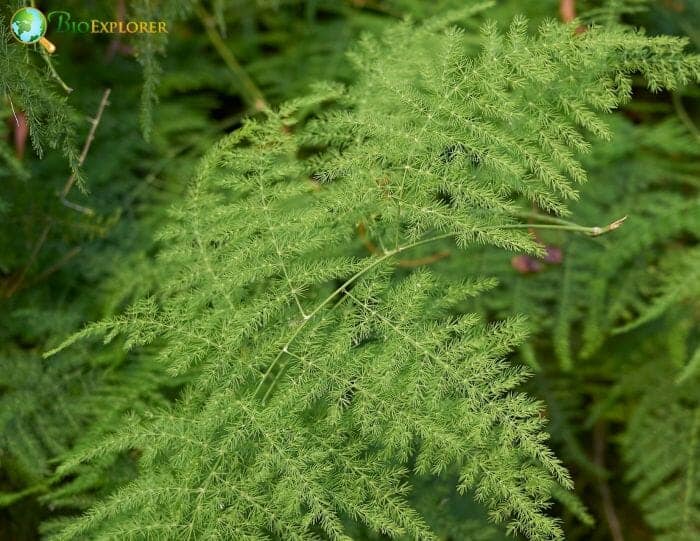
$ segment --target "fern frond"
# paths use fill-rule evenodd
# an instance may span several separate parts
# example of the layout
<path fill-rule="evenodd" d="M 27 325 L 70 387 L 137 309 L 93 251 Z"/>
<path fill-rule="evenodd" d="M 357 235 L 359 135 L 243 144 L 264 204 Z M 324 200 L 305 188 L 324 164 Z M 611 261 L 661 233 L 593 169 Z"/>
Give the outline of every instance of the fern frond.
<path fill-rule="evenodd" d="M 167 34 L 156 33 L 137 35 L 136 58 L 142 68 L 144 81 L 141 96 L 141 128 L 145 139 L 149 141 L 151 136 L 153 120 L 153 107 L 158 101 L 158 88 L 162 73 L 162 69 L 157 57 L 164 54 L 167 43 Z M 178 20 L 183 18 L 190 13 L 196 3 L 192 0 L 180 0 L 163 3 L 153 2 L 149 0 L 141 0 L 133 3 L 132 7 L 135 16 L 138 20 L 163 21 L 172 26 Z"/>
<path fill-rule="evenodd" d="M 659 541 L 689 541 L 700 536 L 700 469 L 700 407 L 695 379 L 679 386 L 667 377 L 661 385 L 658 377 L 654 376 L 654 391 L 646 394 L 635 410 L 626 432 L 624 440 L 625 457 L 629 465 L 627 476 L 633 483 L 632 497 L 640 503 L 647 521 L 657 534 Z"/>
<path fill-rule="evenodd" d="M 29 134 L 33 147 L 40 159 L 44 154 L 45 147 L 60 148 L 73 171 L 79 174 L 78 157 L 78 150 L 75 133 L 76 129 L 77 113 L 67 102 L 66 96 L 61 96 L 53 90 L 54 86 L 52 79 L 36 66 L 36 53 L 12 45 L 9 33 L 9 24 L 4 17 L 0 17 L 0 71 L 2 78 L 0 85 L 0 93 L 11 100 L 15 107 L 26 114 L 29 126 Z"/>
<path fill-rule="evenodd" d="M 226 530 L 263 539 L 267 532 L 292 531 L 305 540 L 316 526 L 330 538 L 343 538 L 343 520 L 360 521 L 375 531 L 426 539 L 433 535 L 405 499 L 405 466 L 414 455 L 417 471 L 437 473 L 460 463 L 462 491 L 470 489 L 493 509 L 493 517 L 534 538 L 559 537 L 557 521 L 544 515 L 548 488 L 555 479 L 568 486 L 570 478 L 545 446 L 538 404 L 512 392 L 526 375 L 500 360 L 524 335 L 523 322 L 516 320 L 486 327 L 474 317 L 446 318 L 440 293 L 470 295 L 483 288 L 479 283 L 445 288 L 423 271 L 391 284 L 391 256 L 354 258 L 340 257 L 341 249 L 353 237 L 357 215 L 338 207 L 340 200 L 332 186 L 317 193 L 303 177 L 304 169 L 295 158 L 295 138 L 286 134 L 284 118 L 275 117 L 263 124 L 251 122 L 216 147 L 205 160 L 181 220 L 163 235 L 170 247 L 162 258 L 174 272 L 162 287 L 166 295 L 157 311 L 137 309 L 130 325 L 139 336 L 158 328 L 165 362 L 196 364 L 199 373 L 190 396 L 171 413 L 163 412 L 123 433 L 115 452 L 127 446 L 144 449 L 143 460 L 160 480 L 146 476 L 105 504 L 111 520 L 88 518 L 80 524 L 96 537 L 122 535 L 136 523 L 147 530 L 150 524 L 171 524 L 196 537 Z M 138 518 L 131 511 L 134 501 L 141 503 Z M 70 538 L 79 531 L 70 529 L 58 538 Z M 335 279 L 344 282 L 339 288 L 325 285 Z M 167 494 L 168 511 L 158 501 Z M 203 345 L 196 335 L 208 337 Z"/>
<path fill-rule="evenodd" d="M 348 521 L 393 538 L 434 539 L 434 532 L 409 502 L 409 476 L 458 472 L 458 489 L 486 507 L 492 520 L 532 540 L 562 539 L 560 522 L 548 514 L 553 487 L 571 488 L 570 476 L 548 447 L 541 405 L 518 391 L 529 373 L 504 359 L 528 335 L 524 318 L 511 316 L 492 323 L 472 313 L 458 315 L 448 306 L 485 288 L 484 282 L 448 282 L 427 270 L 398 271 L 398 257 L 410 251 L 443 244 L 473 249 L 475 243 L 539 254 L 542 248 L 526 230 L 532 227 L 592 232 L 590 228 L 559 224 L 527 224 L 518 219 L 525 203 L 564 215 L 586 173 L 575 154 L 588 148 L 587 136 L 609 134 L 601 115 L 630 99 L 632 74 L 642 73 L 653 91 L 698 79 L 698 58 L 683 56 L 683 40 L 599 28 L 578 36 L 571 27 L 546 23 L 535 38 L 527 35 L 525 20 L 518 18 L 503 37 L 492 24 L 484 27 L 484 48 L 476 58 L 467 54 L 460 31 L 397 24 L 379 40 L 366 38 L 354 56 L 360 77 L 340 98 L 336 89 L 268 114 L 265 121 L 250 120 L 219 143 L 204 158 L 184 204 L 174 210 L 172 224 L 162 231 L 161 278 L 156 298 L 136 305 L 128 316 L 92 329 L 101 332 L 124 331 L 133 344 L 160 342 L 159 360 L 175 374 L 193 374 L 188 390 L 176 404 L 135 420 L 102 446 L 78 452 L 66 469 L 131 447 L 141 452 L 141 475 L 55 535 L 53 539 L 150 537 L 166 539 L 233 538 L 347 539 Z M 356 238 L 359 223 L 366 223 L 379 248 L 368 255 Z"/>

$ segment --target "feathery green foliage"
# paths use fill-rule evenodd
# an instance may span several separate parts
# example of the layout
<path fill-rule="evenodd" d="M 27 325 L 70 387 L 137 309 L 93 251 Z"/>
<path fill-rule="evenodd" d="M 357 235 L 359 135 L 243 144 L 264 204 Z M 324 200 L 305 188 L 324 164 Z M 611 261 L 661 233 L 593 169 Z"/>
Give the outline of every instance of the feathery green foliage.
<path fill-rule="evenodd" d="M 75 18 L 165 20 L 168 35 L 97 36 L 50 33 L 60 52 L 52 57 L 11 41 L 2 22 L 0 128 L 0 313 L 0 539 L 435 539 L 689 540 L 698 537 L 698 375 L 700 368 L 698 222 L 697 56 L 683 52 L 688 42 L 663 33 L 688 33 L 694 7 L 684 2 L 578 1 L 579 20 L 564 26 L 553 21 L 559 2 L 360 0 L 65 2 Z M 81 173 L 89 190 L 71 193 L 82 214 L 56 196 L 77 164 L 77 138 L 85 137 L 103 90 L 113 89 Z M 22 157 L 24 115 L 28 117 L 35 152 Z M 23 3 L 15 0 L 0 16 L 7 18 Z"/>
<path fill-rule="evenodd" d="M 408 251 L 455 237 L 460 247 L 477 243 L 540 253 L 517 216 L 528 202 L 562 215 L 586 174 L 573 153 L 589 149 L 577 127 L 602 137 L 610 132 L 599 116 L 629 99 L 632 74 L 642 73 L 652 90 L 676 87 L 698 78 L 698 59 L 682 56 L 683 40 L 646 37 L 629 31 L 593 29 L 579 37 L 570 28 L 546 23 L 536 37 L 527 37 L 525 21 L 517 18 L 504 38 L 487 25 L 481 54 L 470 58 L 457 32 L 440 29 L 449 18 L 419 26 L 395 25 L 381 40 L 365 39 L 355 55 L 361 78 L 348 92 L 323 86 L 310 98 L 293 101 L 263 121 L 249 121 L 219 144 L 204 158 L 185 205 L 173 213 L 174 222 L 159 237 L 165 247 L 158 264 L 165 270 L 158 295 L 136 304 L 124 317 L 93 325 L 77 336 L 125 333 L 130 347 L 163 340 L 159 357 L 172 374 L 195 373 L 186 394 L 175 406 L 129 421 L 119 434 L 77 454 L 58 470 L 64 475 L 83 462 L 128 449 L 142 449 L 139 477 L 60 532 L 55 538 L 137 538 L 147 531 L 157 538 L 314 538 L 318 533 L 332 539 L 345 539 L 348 520 L 393 537 L 433 538 L 433 533 L 406 500 L 408 467 L 421 476 L 459 468 L 458 488 L 489 508 L 492 519 L 531 539 L 561 538 L 560 524 L 546 513 L 555 481 L 569 489 L 570 477 L 548 449 L 539 404 L 514 391 L 527 374 L 502 358 L 526 337 L 522 319 L 486 325 L 475 314 L 454 315 L 451 307 L 493 285 L 490 281 L 445 281 L 424 270 L 403 274 L 391 270 Z M 381 249 L 374 255 L 358 256 L 356 225 L 363 222 Z M 593 228 L 546 222 L 535 227 L 597 233 Z M 322 110 L 319 119 L 301 120 L 317 107 Z"/>
<path fill-rule="evenodd" d="M 697 390 L 697 377 L 679 386 L 669 375 L 661 378 L 653 366 L 643 371 L 642 382 L 646 388 L 650 385 L 650 377 L 656 390 L 652 393 L 645 392 L 643 398 L 635 408 L 627 429 L 624 442 L 625 457 L 630 465 L 627 475 L 634 482 L 633 497 L 639 501 L 649 523 L 658 533 L 658 539 L 662 541 L 683 541 L 697 538 L 700 533 L 700 496 L 698 492 L 700 481 L 698 466 L 700 459 L 700 407 Z"/>
<path fill-rule="evenodd" d="M 76 123 L 76 113 L 67 103 L 66 97 L 59 95 L 47 82 L 51 80 L 49 75 L 41 72 L 37 69 L 27 69 L 25 59 L 26 51 L 13 45 L 9 32 L 9 23 L 3 16 L 0 20 L 0 56 L 2 79 L 0 86 L 4 100 L 9 100 L 14 120 L 16 120 L 15 110 L 23 111 L 27 117 L 29 128 L 29 135 L 34 149 L 39 157 L 43 156 L 45 147 L 60 148 L 73 170 L 77 170 L 78 152 L 75 139 Z M 3 155 L 13 169 L 18 169 L 15 163 L 3 150 Z M 33 62 L 43 62 L 37 59 Z"/>
<path fill-rule="evenodd" d="M 349 258 L 343 254 L 360 216 L 352 207 L 339 208 L 340 197 L 334 186 L 315 192 L 303 174 L 286 117 L 277 116 L 262 124 L 251 122 L 228 138 L 204 161 L 187 209 L 180 210 L 181 225 L 163 233 L 170 247 L 163 258 L 173 266 L 160 307 L 154 300 L 137 305 L 131 315 L 112 324 L 112 333 L 126 326 L 130 343 L 140 344 L 162 336 L 168 344 L 160 354 L 172 372 L 181 373 L 196 364 L 200 373 L 182 403 L 137 425 L 134 419 L 123 436 L 78 458 L 85 459 L 110 449 L 141 448 L 156 442 L 143 457 L 152 470 L 67 532 L 66 539 L 88 527 L 91 536 L 126 536 L 153 526 L 165 537 L 221 535 L 264 538 L 267 532 L 296 532 L 300 539 L 308 537 L 314 524 L 330 537 L 342 537 L 343 520 L 357 520 L 377 531 L 431 539 L 428 528 L 404 501 L 404 467 L 412 457 L 418 473 L 440 472 L 461 461 L 460 488 L 476 490 L 477 497 L 490 505 L 496 518 L 523 517 L 511 526 L 539 537 L 557 536 L 556 522 L 542 515 L 550 473 L 568 485 L 568 477 L 543 444 L 537 405 L 520 395 L 505 394 L 523 379 L 523 371 L 505 366 L 500 359 L 524 336 L 523 322 L 515 321 L 485 328 L 476 318 L 444 319 L 445 304 L 485 288 L 479 283 L 440 287 L 424 272 L 392 285 L 381 265 L 392 257 Z M 140 506 L 139 518 L 132 516 L 133 505 Z M 167 509 L 160 502 L 163 496 L 171 501 Z M 408 243 L 393 254 L 410 250 Z M 284 245 L 286 257 L 275 248 Z M 495 467 L 499 475 L 486 474 Z"/>

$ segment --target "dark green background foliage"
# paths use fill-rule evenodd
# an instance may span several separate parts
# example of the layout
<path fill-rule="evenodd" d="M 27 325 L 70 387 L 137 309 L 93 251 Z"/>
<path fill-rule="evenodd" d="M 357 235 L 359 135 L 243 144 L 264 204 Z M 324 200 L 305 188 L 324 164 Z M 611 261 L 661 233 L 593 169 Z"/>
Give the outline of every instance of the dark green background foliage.
<path fill-rule="evenodd" d="M 0 12 L 0 539 L 463 540 L 545 539 L 693 541 L 700 538 L 700 186 L 699 3 L 691 0 L 578 0 L 576 21 L 562 24 L 559 1 L 369 0 L 174 0 L 30 2 L 44 11 L 67 10 L 75 20 L 163 20 L 170 26 L 168 35 L 96 35 L 49 32 L 56 54 L 14 42 L 7 23 L 22 1 L 11 0 Z M 80 159 L 91 128 L 95 139 Z M 96 120 L 106 88 L 109 101 Z"/>

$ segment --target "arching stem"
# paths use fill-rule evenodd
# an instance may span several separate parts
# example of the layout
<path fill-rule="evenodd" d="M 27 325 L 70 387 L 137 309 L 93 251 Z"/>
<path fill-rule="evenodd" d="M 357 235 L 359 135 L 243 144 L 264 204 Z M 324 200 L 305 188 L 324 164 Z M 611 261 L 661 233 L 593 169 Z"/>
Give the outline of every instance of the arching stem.
<path fill-rule="evenodd" d="M 370 271 L 389 259 L 414 248 L 455 236 L 458 232 L 449 232 L 413 242 L 385 252 L 381 256 L 374 259 L 365 267 L 354 274 L 325 298 L 310 312 L 301 321 L 285 344 L 263 374 L 261 379 L 255 390 L 255 394 L 258 394 L 283 355 L 289 352 L 289 347 L 305 327 L 307 323 L 337 296 Z M 483 228 L 483 230 L 506 229 L 551 229 L 584 233 L 593 236 L 598 236 L 618 228 L 625 220 L 626 216 L 603 227 L 589 227 L 569 222 L 565 224 L 530 224 L 522 223 L 499 226 L 491 226 Z M 273 385 L 264 392 L 263 404 L 271 393 Z M 273 384 L 279 381 L 279 377 L 275 377 Z"/>

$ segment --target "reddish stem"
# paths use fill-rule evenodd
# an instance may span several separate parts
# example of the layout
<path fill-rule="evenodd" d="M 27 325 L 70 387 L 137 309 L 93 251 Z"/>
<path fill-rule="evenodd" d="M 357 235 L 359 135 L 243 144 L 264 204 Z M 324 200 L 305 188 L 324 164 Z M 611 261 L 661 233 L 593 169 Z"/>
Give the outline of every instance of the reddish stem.
<path fill-rule="evenodd" d="M 13 123 L 14 129 L 14 142 L 17 159 L 22 160 L 25 152 L 27 138 L 29 131 L 27 119 L 26 115 L 20 111 L 15 114 Z"/>
<path fill-rule="evenodd" d="M 561 0 L 559 10 L 561 18 L 563 22 L 568 23 L 572 21 L 576 18 L 576 9 L 575 0 Z"/>

